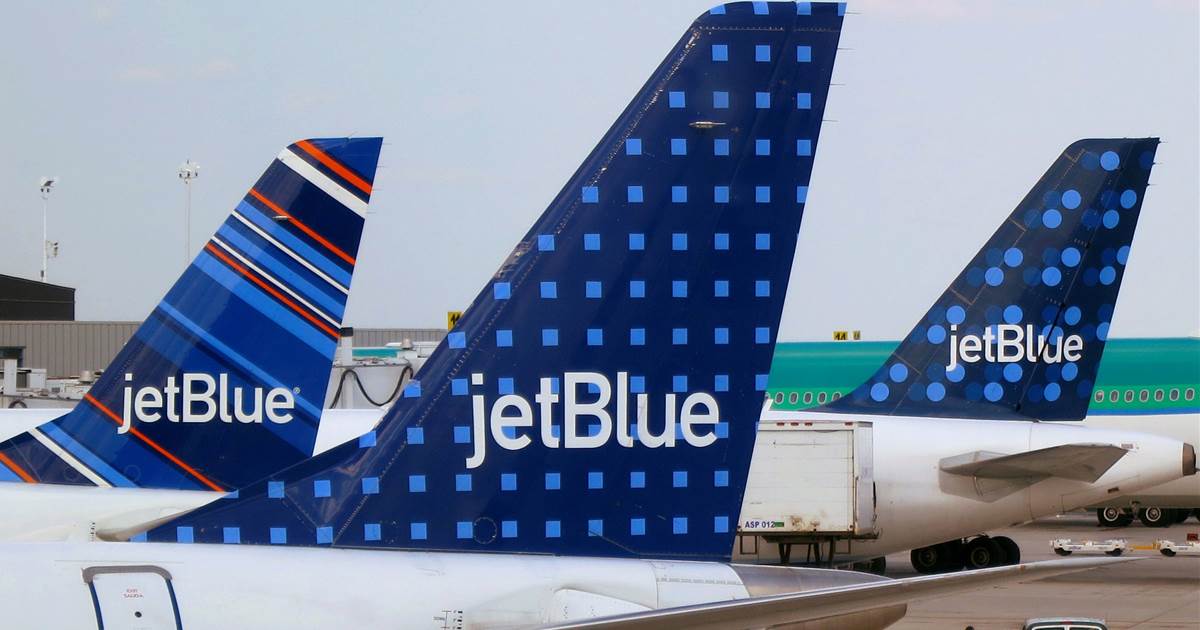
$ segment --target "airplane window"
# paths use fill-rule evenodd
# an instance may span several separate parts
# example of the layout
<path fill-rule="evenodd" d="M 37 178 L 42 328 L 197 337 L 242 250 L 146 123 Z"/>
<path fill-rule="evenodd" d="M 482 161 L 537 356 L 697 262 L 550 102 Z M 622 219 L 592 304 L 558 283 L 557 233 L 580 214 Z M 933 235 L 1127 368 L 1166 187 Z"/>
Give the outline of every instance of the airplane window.
<path fill-rule="evenodd" d="M 812 392 L 806 392 L 804 395 L 804 400 L 805 404 L 811 404 L 813 399 L 813 395 Z"/>
<path fill-rule="evenodd" d="M 818 393 L 817 401 L 822 404 L 826 402 L 828 397 L 826 392 L 823 391 Z"/>
<path fill-rule="evenodd" d="M 1156 402 L 1160 402 L 1164 400 L 1164 391 L 1161 389 L 1156 389 L 1155 392 L 1154 398 Z"/>
<path fill-rule="evenodd" d="M 1094 397 L 1095 402 L 1099 403 L 1104 401 L 1105 396 L 1103 390 L 1096 390 Z"/>
<path fill-rule="evenodd" d="M 1145 389 L 1142 389 L 1139 394 L 1139 402 L 1147 402 L 1149 399 L 1149 391 Z"/>
<path fill-rule="evenodd" d="M 1126 403 L 1131 402 L 1132 402 L 1134 398 L 1134 394 L 1133 390 L 1126 390 L 1124 398 Z"/>
<path fill-rule="evenodd" d="M 1109 397 L 1109 401 L 1114 403 L 1119 400 L 1119 392 L 1115 389 L 1110 391 Z"/>
<path fill-rule="evenodd" d="M 792 392 L 789 396 L 789 402 L 792 404 L 796 404 L 798 401 L 798 397 L 799 399 L 797 392 Z"/>
<path fill-rule="evenodd" d="M 843 395 L 839 392 L 834 392 L 832 396 L 832 400 L 837 400 Z"/>
<path fill-rule="evenodd" d="M 1184 395 L 1186 400 L 1190 401 L 1194 399 L 1195 395 L 1195 390 L 1192 388 L 1187 388 Z"/>
<path fill-rule="evenodd" d="M 1172 388 L 1169 393 L 1169 399 L 1172 401 L 1177 401 L 1179 398 L 1179 390 L 1176 388 Z"/>
<path fill-rule="evenodd" d="M 783 404 L 786 395 L 782 392 L 777 392 L 775 396 L 775 404 Z"/>

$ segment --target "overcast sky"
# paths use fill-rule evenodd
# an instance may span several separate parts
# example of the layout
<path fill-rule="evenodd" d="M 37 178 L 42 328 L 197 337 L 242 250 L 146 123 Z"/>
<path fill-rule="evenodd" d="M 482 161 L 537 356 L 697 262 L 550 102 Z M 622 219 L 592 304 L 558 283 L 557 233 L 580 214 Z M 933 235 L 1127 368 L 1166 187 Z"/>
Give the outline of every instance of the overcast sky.
<path fill-rule="evenodd" d="M 640 2 L 178 2 L 82 3 L 6 2 L 0 50 L 0 273 L 36 278 L 40 265 L 40 175 L 61 176 L 50 205 L 50 235 L 63 249 L 50 268 L 50 280 L 77 288 L 79 319 L 141 320 L 183 269 L 183 188 L 175 172 L 186 157 L 202 165 L 193 198 L 192 251 L 203 243 L 282 146 L 302 137 L 382 134 L 386 141 L 346 323 L 359 326 L 444 326 L 446 310 L 465 307 L 687 27 L 711 1 Z M 1196 0 L 1011 2 L 866 0 L 850 3 L 814 172 L 781 333 L 783 339 L 827 339 L 834 328 L 858 328 L 870 339 L 893 339 L 906 333 L 1068 143 L 1082 137 L 1161 136 L 1160 147 L 1112 329 L 1115 336 L 1200 335 L 1200 17 Z"/>

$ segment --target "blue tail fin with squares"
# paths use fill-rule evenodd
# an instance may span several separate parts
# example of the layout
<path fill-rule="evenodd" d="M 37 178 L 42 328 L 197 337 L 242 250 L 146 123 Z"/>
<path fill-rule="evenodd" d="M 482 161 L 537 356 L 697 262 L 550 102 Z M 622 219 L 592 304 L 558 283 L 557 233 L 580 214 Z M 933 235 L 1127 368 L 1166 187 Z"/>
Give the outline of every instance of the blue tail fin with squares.
<path fill-rule="evenodd" d="M 148 539 L 597 555 L 714 558 L 729 557 L 803 210 L 842 21 L 840 6 L 831 4 L 739 3 L 718 7 L 695 22 L 494 275 L 375 431 L 241 490 L 239 498 L 214 504 L 151 531 Z"/>
<path fill-rule="evenodd" d="M 1151 171 L 1158 139 L 1086 139 L 1068 147 L 871 379 L 846 396 L 816 410 L 891 415 L 1004 419 L 1081 420 L 1086 414 Z"/>
<path fill-rule="evenodd" d="M 0 443 L 0 480 L 36 483 L 222 491 L 237 488 L 311 456 L 364 223 L 381 144 L 380 138 L 302 139 L 281 152 L 187 268 L 76 408 L 59 418 Z"/>

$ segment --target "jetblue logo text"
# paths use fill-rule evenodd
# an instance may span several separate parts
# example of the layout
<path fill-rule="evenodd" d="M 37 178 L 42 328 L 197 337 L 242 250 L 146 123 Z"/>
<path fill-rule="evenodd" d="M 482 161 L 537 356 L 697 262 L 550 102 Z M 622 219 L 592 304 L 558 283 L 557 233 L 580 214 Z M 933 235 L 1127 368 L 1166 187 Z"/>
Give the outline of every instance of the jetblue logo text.
<path fill-rule="evenodd" d="M 619 446 L 631 448 L 639 443 L 647 448 L 674 447 L 677 441 L 677 424 L 683 441 L 694 447 L 707 447 L 716 441 L 715 428 L 719 420 L 718 403 L 712 395 L 703 392 L 688 394 L 678 406 L 676 393 L 664 394 L 662 408 L 663 418 L 662 431 L 656 435 L 649 429 L 650 397 L 644 393 L 636 394 L 634 399 L 636 431 L 631 431 L 629 378 L 626 372 L 618 372 L 615 387 L 605 375 L 592 372 L 566 372 L 563 378 L 562 394 L 554 393 L 553 378 L 542 378 L 533 405 L 522 395 L 508 394 L 497 397 L 488 411 L 484 394 L 472 395 L 473 438 L 474 452 L 466 461 L 466 468 L 471 469 L 481 466 L 486 459 L 488 436 L 499 447 L 506 450 L 522 450 L 534 442 L 530 434 L 536 434 L 545 448 L 589 449 L 603 446 L 615 437 Z M 561 397 L 562 401 L 562 430 L 560 436 L 554 431 L 553 416 Z M 588 403 L 580 401 L 579 388 L 592 386 L 595 393 L 587 394 Z M 483 385 L 484 374 L 471 374 L 472 385 Z M 535 426 L 535 404 L 537 408 L 537 431 L 528 431 Z M 608 409 L 615 402 L 615 414 Z M 588 432 L 589 425 L 599 427 Z"/>
<path fill-rule="evenodd" d="M 1083 339 L 1078 335 L 1061 335 L 1057 341 L 1051 342 L 1044 335 L 1036 334 L 1034 325 L 1001 324 L 985 328 L 983 335 L 968 335 L 958 336 L 956 324 L 950 327 L 950 360 L 946 371 L 954 371 L 961 363 L 975 363 L 981 360 L 991 363 L 1041 362 L 1050 364 L 1077 361 L 1082 357 Z"/>
<path fill-rule="evenodd" d="M 283 424 L 292 420 L 295 401 L 292 391 L 284 388 L 272 388 L 264 394 L 262 387 L 255 387 L 251 393 L 240 387 L 229 388 L 227 374 L 220 374 L 217 379 L 207 374 L 184 373 L 180 385 L 172 375 L 161 390 L 150 385 L 134 390 L 129 386 L 124 387 L 123 422 L 117 429 L 119 434 L 127 433 L 135 420 L 150 424 L 165 418 L 168 422 L 205 423 L 218 418 L 223 422 L 262 423 L 264 418 L 274 423 Z M 134 375 L 127 373 L 124 381 L 131 382 Z"/>

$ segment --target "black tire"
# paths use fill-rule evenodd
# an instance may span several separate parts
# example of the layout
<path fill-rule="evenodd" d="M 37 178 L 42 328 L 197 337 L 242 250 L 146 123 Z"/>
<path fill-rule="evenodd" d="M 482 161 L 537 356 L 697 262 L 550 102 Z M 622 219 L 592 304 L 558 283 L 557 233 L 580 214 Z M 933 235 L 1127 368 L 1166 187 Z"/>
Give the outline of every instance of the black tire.
<path fill-rule="evenodd" d="M 886 571 L 886 557 L 878 557 L 871 560 L 869 564 L 869 572 L 873 574 L 883 576 Z"/>
<path fill-rule="evenodd" d="M 1104 552 L 1107 556 L 1114 556 L 1114 557 L 1122 555 L 1124 550 L 1120 548 L 1117 548 L 1112 550 Z"/>
<path fill-rule="evenodd" d="M 1062 556 L 1068 556 L 1072 554 L 1072 551 L 1064 549 L 1059 548 L 1055 548 L 1054 551 L 1057 555 Z"/>
<path fill-rule="evenodd" d="M 1160 528 L 1166 527 L 1174 522 L 1174 517 L 1171 510 L 1167 508 L 1160 508 L 1155 506 L 1145 508 L 1141 508 L 1138 512 L 1138 518 L 1145 527 Z"/>
<path fill-rule="evenodd" d="M 1021 554 L 1019 545 L 1009 537 L 1001 536 L 992 538 L 1000 548 L 1004 557 L 1004 565 L 1013 565 L 1020 564 L 1021 558 Z"/>
<path fill-rule="evenodd" d="M 934 545 L 932 546 L 915 549 L 910 552 L 910 561 L 913 567 L 918 573 L 925 574 L 939 573 L 943 564 L 941 545 Z"/>
<path fill-rule="evenodd" d="M 998 544 L 992 539 L 986 536 L 980 536 L 965 544 L 963 565 L 965 569 L 970 570 L 999 566 L 1004 562 L 1003 552 Z"/>
<path fill-rule="evenodd" d="M 1114 507 L 1096 509 L 1097 519 L 1100 526 L 1112 528 L 1119 527 L 1124 527 L 1130 524 L 1133 519 L 1132 515 L 1122 508 Z"/>
<path fill-rule="evenodd" d="M 1191 515 L 1189 511 L 1185 509 L 1173 509 L 1174 517 L 1173 524 L 1177 524 L 1185 522 Z"/>
<path fill-rule="evenodd" d="M 1177 553 L 1172 549 L 1163 548 L 1160 551 L 1162 555 L 1169 557 L 1174 557 Z"/>
<path fill-rule="evenodd" d="M 1192 510 L 1192 514 L 1196 519 L 1196 520 L 1200 521 L 1200 508 L 1197 508 Z"/>

